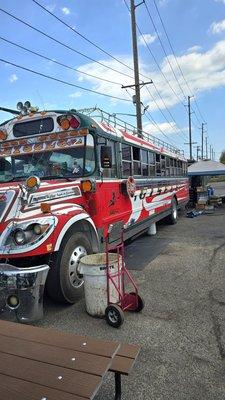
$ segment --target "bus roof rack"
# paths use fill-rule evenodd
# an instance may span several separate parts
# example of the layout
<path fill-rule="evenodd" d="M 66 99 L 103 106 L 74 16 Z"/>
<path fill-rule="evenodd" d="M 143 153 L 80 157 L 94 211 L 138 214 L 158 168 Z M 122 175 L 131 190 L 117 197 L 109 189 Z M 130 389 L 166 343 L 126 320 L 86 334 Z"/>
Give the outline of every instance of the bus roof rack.
<path fill-rule="evenodd" d="M 143 139 L 159 147 L 162 147 L 177 155 L 184 156 L 184 151 L 152 135 L 147 132 L 143 131 L 143 129 L 141 133 L 138 132 L 136 127 L 133 125 L 117 117 L 115 113 L 111 114 L 97 107 L 91 108 L 86 108 L 75 110 L 86 115 L 92 118 L 100 119 L 100 122 L 105 122 L 109 125 L 113 125 L 115 128 L 122 129 L 135 136 Z"/>

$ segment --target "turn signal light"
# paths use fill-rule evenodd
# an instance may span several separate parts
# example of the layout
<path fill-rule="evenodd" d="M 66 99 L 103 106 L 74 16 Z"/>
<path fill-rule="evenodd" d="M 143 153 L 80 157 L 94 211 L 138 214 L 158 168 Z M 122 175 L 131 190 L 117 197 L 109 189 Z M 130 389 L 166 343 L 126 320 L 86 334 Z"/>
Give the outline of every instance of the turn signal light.
<path fill-rule="evenodd" d="M 7 133 L 4 131 L 0 131 L 0 140 L 2 141 L 7 139 Z"/>
<path fill-rule="evenodd" d="M 26 183 L 27 188 L 29 189 L 33 189 L 39 186 L 40 185 L 40 181 L 38 177 L 34 176 L 29 176 L 31 177 L 27 178 Z"/>
<path fill-rule="evenodd" d="M 51 204 L 45 203 L 41 203 L 40 207 L 42 212 L 45 213 L 50 213 L 51 211 Z"/>
<path fill-rule="evenodd" d="M 85 180 L 81 181 L 81 191 L 84 193 L 90 192 L 94 192 L 95 190 L 95 183 L 93 181 L 89 180 Z"/>
<path fill-rule="evenodd" d="M 67 118 L 63 118 L 65 119 L 60 120 L 60 125 L 63 130 L 68 130 L 70 126 L 70 123 L 68 119 Z"/>

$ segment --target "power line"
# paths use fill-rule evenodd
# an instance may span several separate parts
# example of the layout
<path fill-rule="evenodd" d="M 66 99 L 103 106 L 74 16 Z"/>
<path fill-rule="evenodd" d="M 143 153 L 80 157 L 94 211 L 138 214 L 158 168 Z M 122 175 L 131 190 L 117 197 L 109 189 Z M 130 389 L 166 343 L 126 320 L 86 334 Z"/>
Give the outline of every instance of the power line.
<path fill-rule="evenodd" d="M 186 96 L 180 83 L 177 77 L 172 65 L 170 61 L 164 45 L 160 37 L 160 35 L 152 17 L 148 7 L 145 1 L 144 0 L 144 4 L 147 11 L 147 13 L 149 17 L 157 35 L 158 39 L 160 43 L 168 63 L 175 79 L 179 87 L 181 92 L 186 99 Z"/>
<path fill-rule="evenodd" d="M 139 34 L 141 35 L 144 42 L 153 59 L 159 70 L 162 75 L 170 88 L 175 96 L 176 96 L 180 104 L 181 103 L 184 107 L 185 105 L 173 88 L 166 76 L 162 70 L 157 60 L 149 46 L 145 38 L 138 25 L 139 24 L 136 24 Z M 130 10 L 126 0 L 124 0 L 124 2 L 129 12 L 130 12 Z"/>
<path fill-rule="evenodd" d="M 133 71 L 133 68 L 128 65 L 117 58 L 104 49 L 79 32 L 74 28 L 56 15 L 41 4 L 36 0 L 32 0 L 32 1 L 46 12 L 49 14 L 61 23 L 68 28 L 74 33 L 79 36 L 87 42 L 105 54 L 119 63 L 124 66 Z"/>
<path fill-rule="evenodd" d="M 162 25 L 164 32 L 166 36 L 171 50 L 173 54 L 178 67 L 183 78 L 190 93 L 192 92 L 188 83 L 182 70 L 175 54 L 175 52 L 168 34 L 164 23 L 160 13 L 159 9 L 155 0 L 153 0 L 157 13 Z M 205 121 L 205 119 L 202 114 L 200 110 L 196 99 L 194 97 L 194 101 L 198 110 L 199 114 L 203 121 Z"/>
<path fill-rule="evenodd" d="M 70 46 L 51 36 L 39 29 L 26 22 L 10 13 L 1 8 L 0 7 L 0 11 L 6 14 L 12 18 L 18 21 L 28 27 L 44 36 L 53 41 L 70 50 L 93 62 L 98 64 L 109 70 L 111 70 L 117 73 L 130 78 L 131 79 L 133 79 L 134 78 L 125 73 L 115 69 L 100 62 L 86 55 L 87 54 L 82 53 Z"/>
<path fill-rule="evenodd" d="M 127 99 L 114 96 L 110 95 L 100 92 L 90 89 L 80 86 L 74 84 L 48 75 L 42 73 L 17 64 L 11 62 L 7 60 L 1 59 L 0 58 L 0 62 L 2 62 L 13 66 L 18 68 L 29 72 L 58 82 L 70 86 L 75 87 L 82 90 L 86 91 L 103 96 L 115 99 L 122 101 L 125 101 L 131 103 L 131 101 Z"/>
<path fill-rule="evenodd" d="M 54 59 L 48 57 L 33 50 L 29 49 L 25 47 L 0 36 L 0 39 L 8 43 L 21 49 L 37 56 L 51 62 L 66 68 L 74 71 L 78 73 L 84 74 L 84 75 L 92 77 L 99 80 L 107 82 L 112 84 L 119 85 L 121 88 L 121 84 L 118 82 L 116 82 L 103 78 L 93 75 L 77 69 L 73 67 L 69 66 Z"/>

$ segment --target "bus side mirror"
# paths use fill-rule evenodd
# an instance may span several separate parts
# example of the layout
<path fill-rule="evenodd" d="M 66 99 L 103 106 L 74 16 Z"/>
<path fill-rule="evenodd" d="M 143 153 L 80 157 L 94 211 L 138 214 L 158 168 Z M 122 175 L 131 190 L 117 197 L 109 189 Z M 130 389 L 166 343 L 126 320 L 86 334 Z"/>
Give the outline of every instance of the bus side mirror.
<path fill-rule="evenodd" d="M 101 160 L 101 167 L 104 168 L 112 168 L 112 148 L 109 146 L 101 146 L 100 154 Z"/>

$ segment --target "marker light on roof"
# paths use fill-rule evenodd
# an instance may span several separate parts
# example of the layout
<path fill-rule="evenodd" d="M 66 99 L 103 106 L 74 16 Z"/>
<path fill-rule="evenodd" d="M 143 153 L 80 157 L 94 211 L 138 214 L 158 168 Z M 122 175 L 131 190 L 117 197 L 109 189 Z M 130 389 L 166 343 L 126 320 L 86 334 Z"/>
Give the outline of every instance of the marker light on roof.
<path fill-rule="evenodd" d="M 0 141 L 6 140 L 7 138 L 7 133 L 4 131 L 0 131 Z"/>
<path fill-rule="evenodd" d="M 60 119 L 60 125 L 63 130 L 68 130 L 70 126 L 70 123 L 68 119 L 66 118 L 62 118 L 64 119 Z"/>
<path fill-rule="evenodd" d="M 73 115 L 70 120 L 70 127 L 74 129 L 77 129 L 79 127 L 80 123 Z"/>

